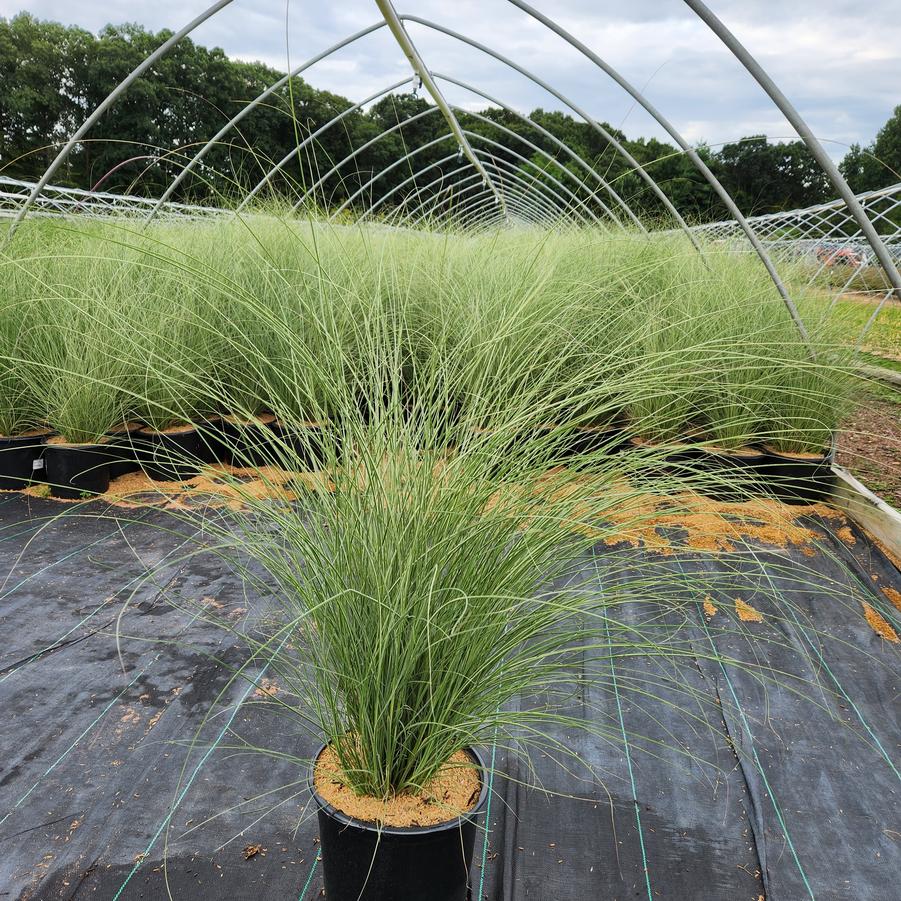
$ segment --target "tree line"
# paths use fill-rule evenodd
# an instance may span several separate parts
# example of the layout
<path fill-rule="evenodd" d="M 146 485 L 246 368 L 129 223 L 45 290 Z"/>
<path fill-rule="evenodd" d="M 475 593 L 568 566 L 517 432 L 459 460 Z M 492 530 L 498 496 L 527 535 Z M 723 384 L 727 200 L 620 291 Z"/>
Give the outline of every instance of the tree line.
<path fill-rule="evenodd" d="M 180 185 L 171 199 L 184 202 L 227 202 L 257 187 L 274 165 L 296 150 L 257 195 L 361 207 L 372 198 L 393 191 L 385 209 L 407 197 L 409 203 L 460 180 L 456 196 L 464 195 L 462 167 L 443 119 L 417 91 L 389 94 L 361 111 L 347 98 L 314 87 L 295 76 L 246 116 Z M 134 83 L 77 146 L 54 181 L 74 187 L 159 196 L 195 152 L 231 118 L 284 74 L 262 63 L 230 59 L 220 48 L 209 49 L 185 39 Z M 105 27 L 99 34 L 22 14 L 0 22 L 0 175 L 27 180 L 38 179 L 63 143 L 115 86 L 170 35 L 131 24 Z M 598 129 L 563 112 L 534 109 L 528 116 L 534 125 L 507 110 L 491 107 L 459 116 L 475 147 L 492 158 L 501 179 L 514 191 L 539 181 L 566 203 L 593 199 L 595 190 L 610 208 L 616 208 L 612 193 L 599 187 L 601 178 L 645 220 L 665 217 L 663 202 Z M 759 134 L 714 149 L 702 144 L 697 150 L 747 215 L 798 208 L 832 199 L 832 188 L 802 141 L 771 144 Z M 724 218 L 722 204 L 688 158 L 672 145 L 656 139 L 632 138 L 605 122 L 602 127 L 646 168 L 683 216 L 694 222 Z M 857 192 L 901 181 L 901 105 L 867 149 L 854 144 L 840 166 Z M 587 168 L 567 154 L 557 141 L 568 146 L 589 163 Z M 345 113 L 338 124 L 318 135 L 316 131 L 338 114 Z M 365 145 L 350 161 L 333 172 L 334 164 Z M 405 164 L 391 166 L 408 151 L 417 151 Z"/>

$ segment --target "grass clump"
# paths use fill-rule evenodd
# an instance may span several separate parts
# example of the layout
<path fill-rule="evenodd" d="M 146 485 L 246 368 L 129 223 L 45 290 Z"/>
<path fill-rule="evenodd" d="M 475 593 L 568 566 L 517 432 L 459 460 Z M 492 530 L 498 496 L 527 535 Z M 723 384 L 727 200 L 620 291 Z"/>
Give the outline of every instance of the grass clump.
<path fill-rule="evenodd" d="M 202 513 L 202 533 L 252 587 L 277 599 L 271 612 L 245 639 L 253 649 L 243 676 L 265 662 L 287 691 L 275 702 L 298 729 L 310 730 L 330 742 L 353 791 L 381 798 L 423 787 L 456 750 L 498 736 L 502 744 L 564 751 L 553 731 L 586 726 L 566 711 L 595 663 L 608 667 L 611 646 L 673 658 L 681 653 L 665 628 L 617 621 L 619 605 L 664 597 L 671 586 L 640 572 L 586 591 L 578 575 L 598 543 L 654 522 L 658 511 L 646 496 L 677 497 L 688 485 L 716 487 L 717 475 L 700 470 L 662 476 L 667 445 L 681 438 L 735 449 L 750 441 L 821 450 L 846 385 L 825 331 L 814 331 L 815 360 L 801 341 L 766 276 L 745 260 L 711 253 L 703 260 L 677 238 L 504 232 L 480 239 L 465 235 L 380 231 L 274 219 L 196 225 L 162 224 L 139 234 L 122 228 L 92 226 L 45 273 L 36 257 L 20 261 L 40 285 L 59 285 L 58 269 L 97 266 L 104 290 L 77 320 L 69 340 L 58 318 L 44 340 L 58 344 L 50 370 L 81 373 L 68 359 L 80 352 L 91 385 L 119 387 L 118 409 L 158 429 L 218 412 L 246 419 L 267 408 L 283 423 L 322 422 L 316 473 L 262 495 L 231 482 L 236 499 L 216 520 Z M 568 443 L 574 429 L 620 425 L 645 440 L 641 453 L 614 455 L 605 447 L 573 452 Z M 273 444 L 272 459 L 290 473 L 309 469 L 309 457 L 293 441 Z M 60 309 L 82 305 L 82 296 L 54 290 Z M 519 694 L 536 698 L 535 704 L 512 705 Z M 704 597 L 697 574 L 690 595 Z"/>
<path fill-rule="evenodd" d="M 34 390 L 35 386 L 23 364 L 31 356 L 25 342 L 29 327 L 27 312 L 20 304 L 5 304 L 0 311 L 0 357 L 4 361 L 0 365 L 0 436 L 13 437 L 39 426 L 41 419 L 40 402 Z"/>
<path fill-rule="evenodd" d="M 838 422 L 848 391 L 846 357 L 839 354 L 835 332 L 815 296 L 798 298 L 811 325 L 813 348 L 805 346 L 762 267 L 749 258 L 708 249 L 703 258 L 681 238 L 568 230 L 557 234 L 509 231 L 479 236 L 336 226 L 317 221 L 260 217 L 198 224 L 160 223 L 142 232 L 119 224 L 78 225 L 55 231 L 48 223 L 28 224 L 3 267 L 18 272 L 9 309 L 40 296 L 50 315 L 44 344 L 63 355 L 48 368 L 121 390 L 125 413 L 157 429 L 219 413 L 245 420 L 267 410 L 289 423 L 332 420 L 350 399 L 367 421 L 394 403 L 421 420 L 428 409 L 436 442 L 463 419 L 488 432 L 516 409 L 524 427 L 623 425 L 645 442 L 696 441 L 732 449 L 765 442 L 812 451 Z M 85 366 L 64 366 L 67 345 Z M 31 351 L 40 372 L 44 349 Z M 68 427 L 86 435 L 93 426 Z M 57 246 L 52 256 L 37 247 Z M 90 299 L 78 297 L 91 284 Z"/>

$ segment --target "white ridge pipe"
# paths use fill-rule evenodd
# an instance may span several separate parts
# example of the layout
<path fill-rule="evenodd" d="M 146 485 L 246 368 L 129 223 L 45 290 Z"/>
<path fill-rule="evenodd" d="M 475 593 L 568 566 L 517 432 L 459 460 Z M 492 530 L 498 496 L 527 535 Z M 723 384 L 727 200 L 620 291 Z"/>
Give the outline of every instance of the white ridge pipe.
<path fill-rule="evenodd" d="M 434 72 L 433 77 L 456 85 L 484 99 L 509 113 L 528 125 L 565 153 L 601 185 L 623 209 L 637 228 L 644 233 L 648 233 L 646 228 L 631 208 L 615 191 L 607 181 L 575 151 L 545 128 L 499 99 L 466 82 L 447 75 Z M 595 200 L 624 232 L 625 227 L 613 211 L 600 198 L 596 192 L 592 191 Z M 503 127 L 492 120 L 487 120 L 496 127 Z M 476 113 L 468 112 L 477 118 L 485 118 Z"/>
<path fill-rule="evenodd" d="M 274 175 L 283 169 L 286 164 L 299 154 L 301 150 L 327 131 L 334 125 L 372 101 L 399 88 L 410 81 L 409 76 L 373 94 L 343 110 L 326 123 L 311 133 L 302 141 L 298 144 L 275 165 L 266 174 L 260 181 L 244 198 L 237 208 L 236 212 L 240 213 L 264 186 L 269 183 Z"/>
<path fill-rule="evenodd" d="M 351 35 L 322 52 L 312 57 L 272 84 L 246 105 L 234 116 L 203 146 L 175 177 L 147 217 L 148 222 L 153 219 L 179 185 L 193 169 L 220 140 L 268 97 L 307 69 L 346 46 L 373 32 L 386 26 L 386 22 L 378 22 Z"/>
<path fill-rule="evenodd" d="M 770 276 L 803 340 L 813 355 L 813 350 L 808 333 L 795 304 L 764 247 L 728 192 L 707 165 L 673 125 L 668 120 L 642 93 L 582 42 L 551 19 L 536 10 L 523 0 L 507 0 L 514 5 L 541 23 L 577 50 L 611 78 L 651 115 L 679 145 L 721 199 L 747 237 Z M 691 6 L 696 0 L 684 0 Z"/>
<path fill-rule="evenodd" d="M 435 112 L 439 111 L 437 107 L 431 106 L 424 110 L 383 130 L 377 135 L 354 150 L 337 163 L 306 190 L 300 199 L 293 206 L 292 211 L 297 211 L 331 176 L 336 174 L 344 165 L 364 151 L 377 143 L 387 136 L 401 129 L 405 126 Z"/>
<path fill-rule="evenodd" d="M 375 0 L 377 6 L 384 17 L 389 29 L 401 47 L 408 61 L 446 120 L 464 153 L 473 165 L 483 176 L 487 184 L 494 195 L 502 211 L 504 210 L 504 198 L 473 151 L 459 123 L 417 50 L 398 15 L 391 0 Z"/>
<path fill-rule="evenodd" d="M 433 21 L 414 15 L 403 14 L 400 18 L 404 21 L 410 21 L 423 25 L 479 50 L 516 71 L 546 91 L 575 112 L 594 130 L 604 138 L 628 164 L 648 186 L 661 202 L 698 253 L 703 257 L 704 251 L 685 221 L 672 202 L 656 181 L 612 133 L 607 130 L 599 121 L 540 77 L 514 61 L 500 53 L 468 36 Z"/>
<path fill-rule="evenodd" d="M 458 157 L 458 152 L 454 152 L 418 170 L 397 185 L 380 196 L 377 200 L 373 200 L 370 205 L 359 217 L 358 221 L 362 221 L 372 214 L 399 190 L 425 173 Z M 455 173 L 470 168 L 468 160 L 460 169 L 455 170 Z M 405 156 L 406 161 L 416 152 L 415 150 Z M 445 135 L 446 140 L 451 135 Z M 393 216 L 394 212 L 389 215 Z"/>

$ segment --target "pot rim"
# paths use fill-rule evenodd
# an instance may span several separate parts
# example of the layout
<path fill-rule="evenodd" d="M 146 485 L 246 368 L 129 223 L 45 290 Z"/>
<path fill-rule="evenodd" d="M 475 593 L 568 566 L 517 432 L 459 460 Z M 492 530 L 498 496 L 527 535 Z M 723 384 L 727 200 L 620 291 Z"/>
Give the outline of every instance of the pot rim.
<path fill-rule="evenodd" d="M 47 450 L 60 451 L 73 451 L 88 452 L 103 451 L 111 449 L 112 445 L 107 442 L 58 442 L 52 443 L 45 441 L 43 445 Z M 59 436 L 50 436 L 54 438 Z"/>
<path fill-rule="evenodd" d="M 160 431 L 154 429 L 144 424 L 138 431 L 141 435 L 152 437 L 163 436 L 179 436 L 198 432 L 198 426 L 194 423 L 185 423 L 176 426 L 172 426 Z"/>
<path fill-rule="evenodd" d="M 144 430 L 146 427 L 143 423 L 136 421 L 130 421 L 112 428 L 105 432 L 105 436 L 113 438 L 118 438 L 130 436 Z"/>
<path fill-rule="evenodd" d="M 471 757 L 479 770 L 480 780 L 480 790 L 478 799 L 471 809 L 453 819 L 429 826 L 388 826 L 360 820 L 344 813 L 333 806 L 316 791 L 314 783 L 314 775 L 316 763 L 328 744 L 322 744 L 313 757 L 308 776 L 308 786 L 312 797 L 319 810 L 345 827 L 352 827 L 381 835 L 396 836 L 412 836 L 433 834 L 458 829 L 468 822 L 473 822 L 485 806 L 489 795 L 488 779 L 486 777 L 488 770 L 483 756 L 479 750 L 473 747 L 467 747 L 462 750 Z"/>
<path fill-rule="evenodd" d="M 46 442 L 48 438 L 53 437 L 59 433 L 49 429 L 38 434 L 28 435 L 14 435 L 12 436 L 0 435 L 0 445 L 4 444 L 24 447 L 33 446 L 43 446 Z"/>
<path fill-rule="evenodd" d="M 834 464 L 837 452 L 837 433 L 832 432 L 828 445 L 817 455 L 809 454 L 805 455 L 801 455 L 788 452 L 777 451 L 765 445 L 761 445 L 763 453 L 770 457 L 793 462 L 798 462 L 808 464 Z"/>

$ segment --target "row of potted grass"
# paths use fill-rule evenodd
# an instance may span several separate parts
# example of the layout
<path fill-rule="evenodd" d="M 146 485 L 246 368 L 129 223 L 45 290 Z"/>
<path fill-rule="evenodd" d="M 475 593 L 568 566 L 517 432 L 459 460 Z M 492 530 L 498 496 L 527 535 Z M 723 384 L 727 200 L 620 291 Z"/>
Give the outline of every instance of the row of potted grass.
<path fill-rule="evenodd" d="M 567 734 L 594 726 L 566 704 L 608 679 L 613 653 L 661 655 L 670 671 L 684 653 L 692 667 L 699 652 L 669 635 L 653 604 L 674 604 L 672 567 L 663 586 L 649 565 L 605 569 L 603 591 L 585 577 L 599 541 L 620 537 L 654 515 L 645 494 L 674 495 L 688 486 L 741 488 L 745 474 L 702 465 L 693 453 L 704 441 L 729 450 L 762 440 L 788 450 L 821 450 L 839 416 L 845 376 L 824 331 L 817 330 L 816 360 L 801 346 L 764 282 L 739 258 L 696 260 L 679 242 L 632 237 L 614 240 L 584 230 L 561 235 L 501 234 L 477 242 L 464 236 L 341 230 L 274 219 L 224 225 L 162 226 L 138 234 L 123 224 L 50 233 L 40 222 L 13 247 L 2 302 L 4 432 L 49 425 L 67 442 L 97 445 L 115 423 L 138 419 L 148 428 L 129 442 L 140 449 L 155 436 L 195 434 L 249 455 L 262 429 L 271 429 L 272 456 L 286 469 L 304 469 L 312 442 L 329 474 L 329 489 L 309 491 L 302 503 L 276 502 L 248 490 L 241 507 L 200 523 L 204 552 L 220 553 L 254 593 L 275 597 L 275 610 L 243 635 L 251 654 L 231 678 L 257 680 L 261 669 L 277 677 L 282 689 L 271 704 L 293 729 L 314 732 L 325 745 L 311 765 L 311 789 L 319 817 L 327 896 L 335 901 L 466 899 L 476 820 L 488 800 L 489 775 L 478 745 L 573 755 Z M 702 597 L 717 590 L 715 571 L 684 574 L 685 616 L 674 617 L 677 634 Z M 443 789 L 462 775 L 474 775 L 461 799 Z M 397 814 L 397 800 L 417 802 L 412 821 Z M 633 622 L 636 599 L 652 611 L 649 623 Z M 170 463 L 191 455 L 172 438 Z M 282 764 L 301 763 L 281 748 L 269 752 Z M 610 452 L 638 437 L 631 453 Z"/>
<path fill-rule="evenodd" d="M 252 421 L 235 421 L 233 417 L 218 417 L 204 420 L 201 424 L 186 423 L 157 431 L 137 422 L 125 423 L 120 429 L 111 431 L 98 441 L 77 443 L 55 440 L 60 436 L 48 430 L 33 429 L 27 434 L 12 438 L 0 438 L 0 490 L 21 490 L 34 481 L 47 483 L 51 496 L 67 499 L 86 498 L 106 493 L 112 480 L 140 469 L 152 479 L 163 482 L 184 482 L 200 474 L 205 467 L 219 463 L 234 464 L 243 467 L 288 465 L 302 458 L 305 470 L 321 464 L 322 429 L 308 424 L 286 428 L 270 414 L 257 417 Z M 290 457 L 283 453 L 285 446 L 290 448 Z"/>
<path fill-rule="evenodd" d="M 62 230 L 40 222 L 18 238 L 4 264 L 0 300 L 0 432 L 10 439 L 48 429 L 54 444 L 110 444 L 110 435 L 133 421 L 164 434 L 223 415 L 244 423 L 267 411 L 287 425 L 329 421 L 351 396 L 362 419 L 377 417 L 390 400 L 431 426 L 422 440 L 454 445 L 467 430 L 494 428 L 510 408 L 534 409 L 524 433 L 554 425 L 592 430 L 620 429 L 643 445 L 670 446 L 677 463 L 685 445 L 705 445 L 714 464 L 728 453 L 746 463 L 757 454 L 809 454 L 822 462 L 848 400 L 848 367 L 821 307 L 806 306 L 816 357 L 799 337 L 770 285 L 752 262 L 733 255 L 701 258 L 675 238 L 608 237 L 580 231 L 560 235 L 500 234 L 488 240 L 430 234 L 395 234 L 272 221 L 160 226 L 142 233 L 123 225 L 82 225 Z"/>
<path fill-rule="evenodd" d="M 113 479 L 140 469 L 156 481 L 183 482 L 199 474 L 208 464 L 225 463 L 245 467 L 275 466 L 284 469 L 300 458 L 305 470 L 318 468 L 324 463 L 323 444 L 333 442 L 336 462 L 340 460 L 333 423 L 308 423 L 286 426 L 269 413 L 250 421 L 235 421 L 233 417 L 222 417 L 156 431 L 133 422 L 107 434 L 103 442 L 75 444 L 54 441 L 54 433 L 38 431 L 11 439 L 0 438 L 0 490 L 21 490 L 34 480 L 48 483 L 51 496 L 70 499 L 105 493 Z M 698 490 L 723 500 L 740 499 L 752 493 L 765 493 L 786 501 L 812 502 L 828 496 L 834 484 L 831 451 L 823 455 L 791 456 L 761 448 L 731 455 L 699 445 L 645 446 L 612 430 L 557 428 L 518 429 L 501 443 L 509 445 L 540 441 L 550 432 L 560 436 L 553 441 L 554 453 L 547 461 L 549 468 L 560 465 L 582 468 L 600 450 L 609 455 L 626 452 L 648 456 L 659 470 L 687 474 L 700 470 L 721 475 L 698 486 Z M 469 436 L 469 445 L 480 443 L 489 452 L 496 434 L 475 428 Z M 454 454 L 460 443 L 448 444 L 446 454 Z"/>

